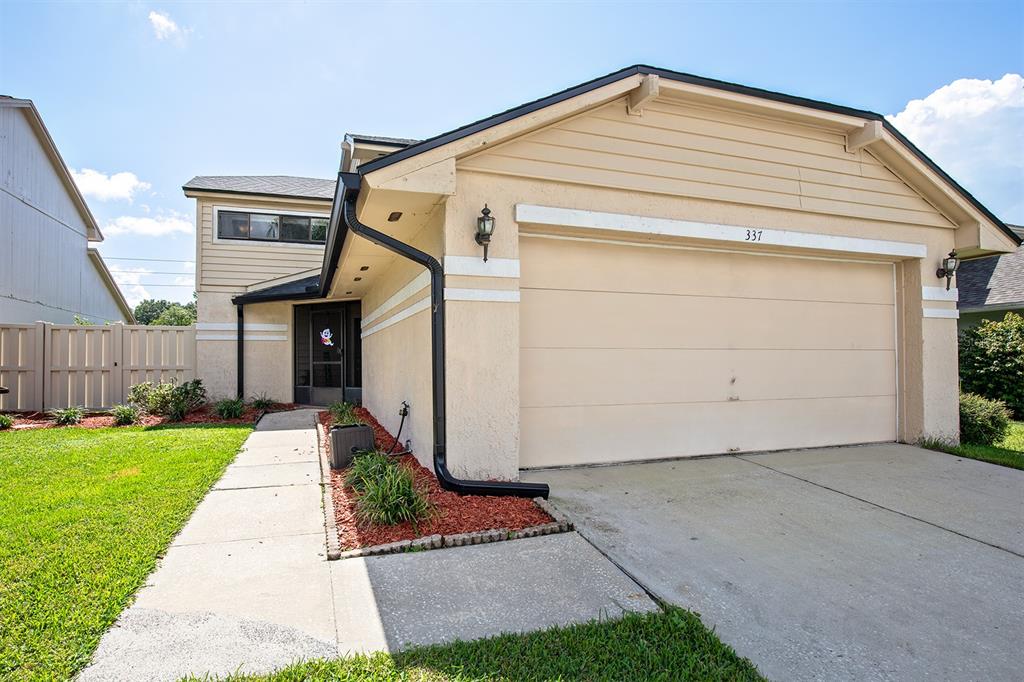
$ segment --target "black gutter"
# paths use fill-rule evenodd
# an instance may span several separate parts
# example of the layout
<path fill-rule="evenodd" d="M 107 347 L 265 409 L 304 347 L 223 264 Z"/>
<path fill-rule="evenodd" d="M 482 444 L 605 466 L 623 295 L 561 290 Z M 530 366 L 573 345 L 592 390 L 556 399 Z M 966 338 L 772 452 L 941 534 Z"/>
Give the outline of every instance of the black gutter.
<path fill-rule="evenodd" d="M 409 146 L 360 165 L 359 174 L 367 174 L 392 164 L 558 103 L 589 92 L 634 75 L 656 75 L 665 79 L 802 107 L 879 122 L 913 154 L 990 220 L 1019 246 L 1023 241 L 978 200 L 945 172 L 901 133 L 882 115 L 874 112 L 786 94 L 710 78 L 643 65 L 634 65 L 548 96 L 510 109 Z"/>
<path fill-rule="evenodd" d="M 344 193 L 339 216 L 332 215 L 332 225 L 337 233 L 342 219 L 347 230 L 399 255 L 427 268 L 431 276 L 430 294 L 431 298 L 431 331 L 433 431 L 434 439 L 433 464 L 435 474 L 442 488 L 461 494 L 528 497 L 549 497 L 549 485 L 541 483 L 509 482 L 456 479 L 448 469 L 446 459 L 445 371 L 444 287 L 444 273 L 440 262 L 432 256 L 409 245 L 359 222 L 356 215 L 356 203 L 359 189 L 358 176 L 345 178 L 353 174 L 340 174 L 339 189 L 344 188 Z"/>
<path fill-rule="evenodd" d="M 238 398 L 244 400 L 244 305 L 240 303 L 236 305 L 237 315 L 236 350 L 237 355 L 236 363 L 237 381 L 236 379 L 237 395 Z"/>

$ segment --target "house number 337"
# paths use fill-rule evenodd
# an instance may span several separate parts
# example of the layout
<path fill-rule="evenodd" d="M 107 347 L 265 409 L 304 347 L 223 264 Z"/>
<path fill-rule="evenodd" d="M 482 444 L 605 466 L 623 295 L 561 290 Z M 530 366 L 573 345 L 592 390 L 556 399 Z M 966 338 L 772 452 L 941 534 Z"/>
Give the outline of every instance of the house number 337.
<path fill-rule="evenodd" d="M 763 230 L 746 229 L 746 236 L 745 240 L 752 242 L 760 242 L 762 238 Z"/>

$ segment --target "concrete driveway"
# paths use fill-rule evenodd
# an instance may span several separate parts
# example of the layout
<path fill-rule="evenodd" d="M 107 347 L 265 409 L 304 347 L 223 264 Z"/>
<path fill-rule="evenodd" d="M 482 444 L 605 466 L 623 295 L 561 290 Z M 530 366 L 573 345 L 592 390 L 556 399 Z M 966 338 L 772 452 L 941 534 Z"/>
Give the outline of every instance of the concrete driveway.
<path fill-rule="evenodd" d="M 643 464 L 530 472 L 523 478 L 550 482 L 553 502 L 572 517 L 581 533 L 643 586 L 660 598 L 700 613 L 704 621 L 772 679 L 1020 679 L 1024 658 L 1024 472 L 902 445 L 889 444 L 722 457 Z"/>

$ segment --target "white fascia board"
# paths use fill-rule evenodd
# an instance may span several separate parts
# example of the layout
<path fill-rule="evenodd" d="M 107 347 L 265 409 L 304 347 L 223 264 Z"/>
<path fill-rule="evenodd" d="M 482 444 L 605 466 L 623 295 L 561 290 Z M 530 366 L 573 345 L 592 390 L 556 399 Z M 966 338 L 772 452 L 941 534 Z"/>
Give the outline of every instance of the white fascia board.
<path fill-rule="evenodd" d="M 430 309 L 431 301 L 430 297 L 428 296 L 407 308 L 386 319 L 371 327 L 363 329 L 361 334 L 361 338 L 365 338 L 375 333 L 400 322 L 424 310 Z"/>
<path fill-rule="evenodd" d="M 516 278 L 520 278 L 520 261 L 516 259 L 491 258 L 485 263 L 481 257 L 465 256 L 444 256 L 444 269 L 446 275 Z"/>
<path fill-rule="evenodd" d="M 765 245 L 846 253 L 855 253 L 900 258 L 924 258 L 927 254 L 927 247 L 923 244 L 801 232 L 751 226 L 740 226 L 563 208 L 523 204 L 516 204 L 516 219 L 518 223 L 632 233 L 650 236 L 679 237 L 741 243 L 754 247 Z"/>
<path fill-rule="evenodd" d="M 947 291 L 944 287 L 922 286 L 922 299 L 928 301 L 949 301 L 954 302 L 958 301 L 958 288 L 952 288 Z"/>
<path fill-rule="evenodd" d="M 230 322 L 221 323 L 213 322 L 198 322 L 195 326 L 198 331 L 237 331 L 237 324 Z M 288 324 L 255 323 L 244 323 L 244 331 L 288 331 Z"/>
<path fill-rule="evenodd" d="M 418 275 L 363 318 L 361 324 L 363 328 L 369 327 L 369 325 L 392 309 L 400 305 L 416 294 L 425 287 L 429 286 L 431 277 L 430 272 L 425 270 Z"/>
<path fill-rule="evenodd" d="M 476 289 L 452 288 L 445 288 L 444 293 L 445 300 L 460 301 L 514 302 L 517 303 L 520 301 L 520 292 L 516 290 Z"/>
<path fill-rule="evenodd" d="M 959 319 L 959 311 L 955 309 L 923 308 L 923 317 L 928 318 L 955 319 Z"/>

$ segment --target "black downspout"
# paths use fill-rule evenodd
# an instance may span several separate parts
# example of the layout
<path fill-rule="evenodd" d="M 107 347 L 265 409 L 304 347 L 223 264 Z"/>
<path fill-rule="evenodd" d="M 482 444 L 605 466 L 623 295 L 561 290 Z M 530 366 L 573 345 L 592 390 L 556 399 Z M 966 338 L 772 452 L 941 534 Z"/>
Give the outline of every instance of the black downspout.
<path fill-rule="evenodd" d="M 236 350 L 237 354 L 237 398 L 244 400 L 244 304 L 236 304 L 237 316 Z"/>
<path fill-rule="evenodd" d="M 435 474 L 443 488 L 462 494 L 529 497 L 549 497 L 549 485 L 541 483 L 486 481 L 457 479 L 448 470 L 446 460 L 445 373 L 444 292 L 444 274 L 442 266 L 434 257 L 392 237 L 363 224 L 358 221 L 355 207 L 357 192 L 346 193 L 343 206 L 343 217 L 346 227 L 351 231 L 395 253 L 427 268 L 431 275 L 431 327 L 434 446 L 433 461 Z"/>

